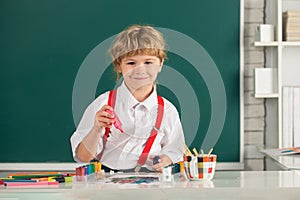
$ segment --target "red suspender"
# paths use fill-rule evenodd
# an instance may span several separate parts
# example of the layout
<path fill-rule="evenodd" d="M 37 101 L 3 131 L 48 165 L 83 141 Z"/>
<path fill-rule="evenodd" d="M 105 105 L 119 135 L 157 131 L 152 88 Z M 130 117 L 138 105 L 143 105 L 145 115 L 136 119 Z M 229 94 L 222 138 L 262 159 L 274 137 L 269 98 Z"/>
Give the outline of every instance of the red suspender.
<path fill-rule="evenodd" d="M 138 166 L 140 166 L 144 165 L 147 159 L 149 153 L 156 137 L 160 128 L 164 111 L 164 102 L 162 97 L 158 95 L 157 94 L 158 104 L 158 112 L 155 125 L 152 130 L 151 133 L 150 137 L 148 139 L 141 155 L 138 161 Z"/>
<path fill-rule="evenodd" d="M 107 140 L 108 137 L 110 132 L 110 128 L 106 128 L 105 131 L 105 133 L 103 137 L 103 144 L 102 151 L 96 156 L 99 161 L 102 157 L 104 150 Z M 112 90 L 109 92 L 108 105 L 114 108 L 115 104 L 117 90 Z"/>
<path fill-rule="evenodd" d="M 157 94 L 158 104 L 158 113 L 156 119 L 155 125 L 152 130 L 150 135 L 141 154 L 137 164 L 140 166 L 144 165 L 147 159 L 149 153 L 157 135 L 160 128 L 164 112 L 164 102 L 162 97 L 158 95 Z M 114 108 L 115 104 L 117 90 L 111 90 L 109 93 L 108 105 L 109 105 Z M 106 131 L 103 137 L 103 147 L 101 153 L 100 152 L 97 156 L 97 159 L 100 160 L 103 154 L 104 149 L 110 132 L 110 128 L 106 128 Z"/>

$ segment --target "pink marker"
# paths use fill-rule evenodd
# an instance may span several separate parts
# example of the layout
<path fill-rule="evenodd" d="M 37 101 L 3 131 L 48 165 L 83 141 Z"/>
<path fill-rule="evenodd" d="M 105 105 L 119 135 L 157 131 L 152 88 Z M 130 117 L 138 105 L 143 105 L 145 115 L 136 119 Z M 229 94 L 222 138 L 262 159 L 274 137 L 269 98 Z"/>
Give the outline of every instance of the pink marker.
<path fill-rule="evenodd" d="M 107 112 L 113 115 L 114 117 L 115 122 L 114 123 L 115 128 L 119 130 L 123 133 L 124 132 L 122 128 L 122 123 L 121 122 L 115 113 L 115 112 L 112 111 L 107 109 L 106 112 Z"/>
<path fill-rule="evenodd" d="M 14 182 L 9 182 L 5 183 L 5 186 L 10 187 L 10 186 L 15 187 L 34 187 L 47 186 L 45 187 L 53 186 L 57 186 L 60 184 L 57 181 L 53 182 L 44 181 L 40 182 L 21 182 L 23 183 L 19 182 L 20 183 Z"/>

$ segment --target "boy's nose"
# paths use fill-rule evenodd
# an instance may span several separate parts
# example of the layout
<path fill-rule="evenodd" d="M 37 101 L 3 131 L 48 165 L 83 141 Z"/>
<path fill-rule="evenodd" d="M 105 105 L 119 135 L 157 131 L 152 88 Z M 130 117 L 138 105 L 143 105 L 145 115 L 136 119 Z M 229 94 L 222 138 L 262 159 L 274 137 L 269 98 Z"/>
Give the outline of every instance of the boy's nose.
<path fill-rule="evenodd" d="M 146 68 L 144 64 L 141 64 L 137 66 L 134 68 L 134 71 L 137 73 L 144 73 L 146 70 Z"/>

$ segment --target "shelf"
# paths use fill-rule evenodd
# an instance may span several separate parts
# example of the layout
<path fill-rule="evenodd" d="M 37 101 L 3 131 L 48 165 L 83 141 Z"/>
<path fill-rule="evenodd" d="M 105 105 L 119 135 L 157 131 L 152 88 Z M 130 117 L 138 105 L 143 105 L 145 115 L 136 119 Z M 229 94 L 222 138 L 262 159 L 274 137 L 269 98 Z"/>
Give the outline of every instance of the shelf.
<path fill-rule="evenodd" d="M 286 47 L 300 47 L 300 41 L 283 41 L 281 42 L 276 41 L 272 42 L 256 42 L 255 41 L 254 46 L 259 47 L 269 46 L 273 46 L 275 47 L 280 45 L 281 43 L 281 46 Z"/>
<path fill-rule="evenodd" d="M 283 41 L 282 43 L 282 47 L 283 46 L 289 47 L 288 46 L 300 47 L 300 41 Z"/>
<path fill-rule="evenodd" d="M 256 99 L 257 98 L 278 98 L 279 96 L 279 94 L 277 93 L 270 93 L 268 94 L 256 94 L 254 95 Z"/>
<path fill-rule="evenodd" d="M 268 124 L 265 128 L 265 144 L 268 146 L 275 146 L 282 147 L 284 139 L 292 137 L 292 134 L 287 136 L 286 125 L 287 118 L 284 119 L 283 98 L 282 89 L 285 84 L 292 85 L 299 85 L 300 83 L 297 75 L 300 71 L 299 64 L 300 41 L 284 41 L 284 25 L 283 12 L 290 10 L 300 10 L 300 0 L 275 0 L 273 1 L 265 1 L 265 18 L 264 23 L 273 25 L 274 27 L 275 36 L 276 40 L 271 42 L 261 42 L 255 37 L 256 40 L 253 45 L 258 48 L 264 47 L 264 68 L 255 68 L 254 77 L 254 91 L 253 96 L 256 98 L 266 99 L 265 104 L 266 112 L 269 114 L 264 118 Z M 272 74 L 271 72 L 263 71 L 262 69 L 267 70 L 267 68 L 278 69 Z M 276 78 L 278 80 L 271 81 Z M 258 34 L 255 31 L 255 36 Z"/>
<path fill-rule="evenodd" d="M 278 46 L 279 42 L 276 41 L 272 42 L 258 42 L 258 41 L 254 43 L 254 46 Z"/>

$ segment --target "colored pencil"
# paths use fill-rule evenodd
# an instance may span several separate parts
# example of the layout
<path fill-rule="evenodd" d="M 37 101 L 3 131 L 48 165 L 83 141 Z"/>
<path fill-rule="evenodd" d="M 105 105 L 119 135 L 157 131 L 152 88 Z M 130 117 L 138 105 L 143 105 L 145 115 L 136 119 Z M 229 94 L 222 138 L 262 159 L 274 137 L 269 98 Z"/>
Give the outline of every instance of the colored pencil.
<path fill-rule="evenodd" d="M 204 157 L 204 153 L 203 149 L 201 149 L 201 153 L 202 157 Z"/>
<path fill-rule="evenodd" d="M 192 156 L 192 154 L 187 145 L 185 143 L 184 146 L 187 153 L 186 154 L 190 156 Z"/>
<path fill-rule="evenodd" d="M 19 176 L 24 175 L 22 176 L 29 175 L 39 175 L 48 174 L 46 175 L 51 174 L 63 174 L 60 172 L 18 172 L 16 173 L 12 173 L 7 175 L 7 177 L 15 176 Z"/>
<path fill-rule="evenodd" d="M 34 182 L 32 183 L 37 182 L 39 182 L 37 180 L 33 180 L 23 179 L 12 179 L 8 180 L 4 180 L 4 183 L 13 182 L 18 182 L 16 183 L 25 182 Z"/>
<path fill-rule="evenodd" d="M 52 175 L 51 177 L 47 177 L 37 178 L 32 178 L 29 180 L 35 180 L 39 182 L 42 181 L 50 181 L 48 180 L 54 177 Z"/>
<path fill-rule="evenodd" d="M 214 148 L 211 148 L 208 154 L 209 157 L 211 153 L 212 153 L 213 149 Z"/>
<path fill-rule="evenodd" d="M 3 185 L 10 187 L 11 186 L 17 187 L 30 186 L 54 186 L 60 184 L 57 182 L 26 182 L 20 183 L 12 182 L 8 182 Z"/>
<path fill-rule="evenodd" d="M 10 178 L 21 179 L 26 179 L 37 178 L 50 177 L 54 176 L 52 177 L 62 176 L 62 174 L 28 174 L 26 175 L 21 175 L 13 176 L 9 176 Z"/>
<path fill-rule="evenodd" d="M 199 155 L 196 149 L 197 148 L 193 148 L 193 151 L 196 157 L 197 156 Z"/>

